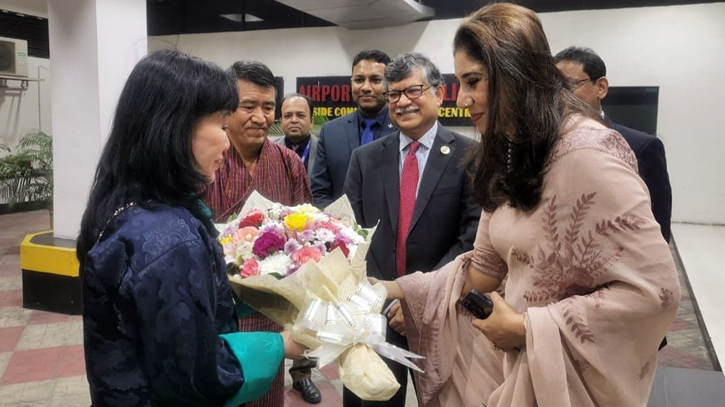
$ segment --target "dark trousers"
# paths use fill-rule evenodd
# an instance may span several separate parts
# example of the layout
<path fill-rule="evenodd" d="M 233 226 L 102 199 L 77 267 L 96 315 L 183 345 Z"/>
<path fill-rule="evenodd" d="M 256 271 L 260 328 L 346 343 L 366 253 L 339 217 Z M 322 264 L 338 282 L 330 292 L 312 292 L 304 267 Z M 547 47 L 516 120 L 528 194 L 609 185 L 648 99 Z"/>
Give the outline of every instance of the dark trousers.
<path fill-rule="evenodd" d="M 303 358 L 301 359 L 293 360 L 292 366 L 289 370 L 293 383 L 298 382 L 302 380 L 311 378 L 311 369 L 316 367 L 317 363 L 316 359 L 311 359 Z"/>
<path fill-rule="evenodd" d="M 344 386 L 343 390 L 343 407 L 405 407 L 408 378 L 408 368 L 403 365 L 386 358 L 381 357 L 393 373 L 400 385 L 400 389 L 390 400 L 384 401 L 366 401 L 362 400 Z M 389 326 L 387 326 L 386 340 L 390 343 L 398 347 L 408 350 L 408 346 L 407 339 L 396 332 Z"/>

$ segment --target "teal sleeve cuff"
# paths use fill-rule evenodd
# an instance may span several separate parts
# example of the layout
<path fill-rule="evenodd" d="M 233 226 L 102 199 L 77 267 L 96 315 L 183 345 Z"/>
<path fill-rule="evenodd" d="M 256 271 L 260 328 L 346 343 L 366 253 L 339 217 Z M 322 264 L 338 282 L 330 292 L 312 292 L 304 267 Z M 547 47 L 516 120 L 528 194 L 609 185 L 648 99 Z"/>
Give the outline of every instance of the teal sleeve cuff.
<path fill-rule="evenodd" d="M 232 291 L 233 297 L 234 302 L 238 318 L 243 318 L 252 314 L 257 311 L 245 303 Z"/>
<path fill-rule="evenodd" d="M 277 333 L 263 332 L 240 332 L 237 333 L 219 335 L 227 344 L 239 361 L 244 378 L 244 383 L 238 392 L 226 403 L 224 407 L 235 407 L 241 404 L 260 398 L 268 392 L 284 358 L 284 343 L 281 335 Z"/>

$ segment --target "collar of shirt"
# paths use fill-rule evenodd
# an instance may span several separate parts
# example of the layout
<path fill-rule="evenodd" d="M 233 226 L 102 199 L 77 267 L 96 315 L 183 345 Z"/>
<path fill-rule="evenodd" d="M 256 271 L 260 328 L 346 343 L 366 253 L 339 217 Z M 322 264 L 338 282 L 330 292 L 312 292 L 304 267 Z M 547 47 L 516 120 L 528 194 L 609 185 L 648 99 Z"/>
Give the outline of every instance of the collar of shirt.
<path fill-rule="evenodd" d="M 363 119 L 373 119 L 377 122 L 378 126 L 372 130 L 376 131 L 382 128 L 388 113 L 388 109 L 387 105 L 374 117 L 366 117 L 361 113 L 359 109 L 356 111 L 357 115 L 358 128 L 363 128 L 364 126 Z"/>
<path fill-rule="evenodd" d="M 419 141 L 424 150 L 429 151 L 432 147 L 437 133 L 438 125 L 437 120 L 432 127 L 421 137 L 416 141 Z M 413 142 L 413 140 L 401 132 L 400 134 L 399 149 L 400 152 L 403 157 L 407 150 L 408 145 Z M 417 150 L 421 152 L 421 149 Z"/>
<path fill-rule="evenodd" d="M 311 136 L 307 135 L 306 137 L 298 142 L 292 142 L 289 138 L 285 137 L 285 143 L 288 148 L 292 149 L 294 145 L 304 148 L 307 144 L 309 141 Z"/>
<path fill-rule="evenodd" d="M 421 147 L 416 152 L 416 157 L 418 161 L 418 172 L 419 178 L 416 193 L 418 192 L 429 155 L 436 137 L 438 126 L 437 120 L 432 127 L 421 137 L 417 141 L 421 143 Z M 403 165 L 408 151 L 409 144 L 413 142 L 413 140 L 406 136 L 401 131 L 399 145 L 399 175 L 402 176 Z"/>

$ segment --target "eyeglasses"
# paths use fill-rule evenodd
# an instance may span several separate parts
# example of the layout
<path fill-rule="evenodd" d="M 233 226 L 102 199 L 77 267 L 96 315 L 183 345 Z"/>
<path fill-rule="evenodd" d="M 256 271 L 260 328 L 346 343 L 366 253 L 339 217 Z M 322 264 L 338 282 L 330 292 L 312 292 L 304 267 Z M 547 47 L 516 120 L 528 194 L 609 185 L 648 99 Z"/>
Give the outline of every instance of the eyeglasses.
<path fill-rule="evenodd" d="M 591 78 L 586 78 L 584 79 L 570 79 L 569 82 L 570 87 L 571 91 L 577 90 L 579 88 L 585 83 L 588 82 L 595 82 L 590 79 Z"/>
<path fill-rule="evenodd" d="M 419 85 L 415 85 L 404 89 L 400 91 L 392 91 L 384 92 L 384 96 L 388 103 L 394 103 L 398 102 L 403 94 L 410 100 L 420 98 L 423 94 L 423 92 L 431 88 L 431 86 Z"/>

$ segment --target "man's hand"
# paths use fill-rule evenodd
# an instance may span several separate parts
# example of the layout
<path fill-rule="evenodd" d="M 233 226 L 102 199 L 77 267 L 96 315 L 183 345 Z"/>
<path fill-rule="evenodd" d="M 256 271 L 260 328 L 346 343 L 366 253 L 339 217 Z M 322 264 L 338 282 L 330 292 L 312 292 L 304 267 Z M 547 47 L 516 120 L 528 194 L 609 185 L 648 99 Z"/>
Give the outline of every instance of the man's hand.
<path fill-rule="evenodd" d="M 308 349 L 304 346 L 296 342 L 292 339 L 290 330 L 285 330 L 281 333 L 283 340 L 284 344 L 285 358 L 290 359 L 299 359 L 304 358 L 303 352 Z"/>
<path fill-rule="evenodd" d="M 391 308 L 388 312 L 387 316 L 389 321 L 389 324 L 394 331 L 403 336 L 406 336 L 405 329 L 405 325 L 404 316 L 401 305 L 400 301 L 397 301 Z"/>

